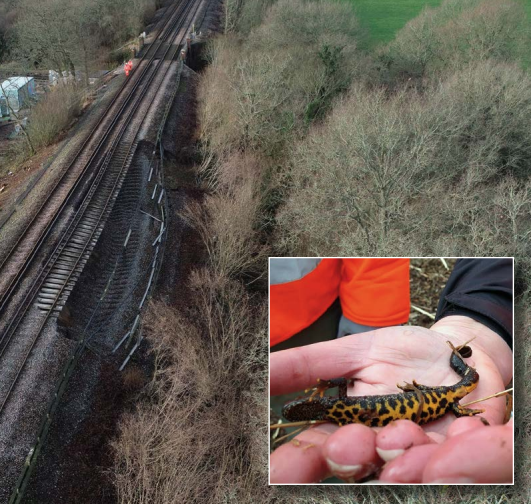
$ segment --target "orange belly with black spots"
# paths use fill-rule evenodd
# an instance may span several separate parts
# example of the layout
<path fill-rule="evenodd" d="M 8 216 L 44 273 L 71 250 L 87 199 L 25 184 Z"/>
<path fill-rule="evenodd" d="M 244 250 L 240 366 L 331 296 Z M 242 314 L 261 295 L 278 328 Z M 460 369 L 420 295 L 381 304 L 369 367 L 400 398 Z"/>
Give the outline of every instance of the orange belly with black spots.
<path fill-rule="evenodd" d="M 352 423 L 359 423 L 374 427 L 383 427 L 393 420 L 406 419 L 423 424 L 441 417 L 448 411 L 449 401 L 442 392 L 434 392 L 423 394 L 425 398 L 423 405 L 414 392 L 384 396 L 366 396 L 359 399 L 352 397 L 345 400 L 337 399 L 327 411 L 327 419 L 341 425 Z"/>
<path fill-rule="evenodd" d="M 457 402 L 475 389 L 479 380 L 479 376 L 475 369 L 467 365 L 457 350 L 450 344 L 452 351 L 450 366 L 463 377 L 457 384 L 450 386 L 440 386 L 430 387 L 414 383 L 399 387 L 405 392 L 388 395 L 351 397 L 346 395 L 348 380 L 343 378 L 321 381 L 310 398 L 296 400 L 286 404 L 283 409 L 283 414 L 289 421 L 328 420 L 341 425 L 352 423 L 360 423 L 372 427 L 382 427 L 394 420 L 403 419 L 411 420 L 419 424 L 424 424 L 440 418 L 451 410 L 456 416 L 471 416 L 482 412 L 484 410 L 475 410 L 462 407 Z M 325 389 L 338 386 L 340 391 L 339 397 L 331 397 L 323 396 Z M 314 397 L 319 394 L 319 398 Z"/>

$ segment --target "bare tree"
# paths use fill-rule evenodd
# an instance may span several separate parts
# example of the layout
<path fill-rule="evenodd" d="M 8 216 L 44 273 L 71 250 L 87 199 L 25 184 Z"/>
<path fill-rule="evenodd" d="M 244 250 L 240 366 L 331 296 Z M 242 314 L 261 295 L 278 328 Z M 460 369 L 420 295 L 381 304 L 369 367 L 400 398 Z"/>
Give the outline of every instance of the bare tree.
<path fill-rule="evenodd" d="M 228 0 L 223 3 L 223 28 L 225 33 L 230 33 L 235 31 L 237 27 L 238 20 L 241 14 L 242 9 L 244 4 L 244 0 Z"/>
<path fill-rule="evenodd" d="M 502 210 L 500 217 L 500 225 L 507 235 L 508 242 L 514 244 L 514 252 L 519 252 L 520 243 L 526 246 L 531 234 L 531 228 L 529 225 L 528 218 L 531 208 L 531 180 L 523 184 L 511 176 L 502 182 L 494 199 L 494 205 Z"/>
<path fill-rule="evenodd" d="M 247 149 L 278 159 L 294 134 L 301 131 L 315 118 L 322 115 L 329 107 L 334 97 L 347 88 L 352 79 L 367 73 L 367 60 L 358 53 L 357 46 L 360 30 L 356 19 L 348 5 L 323 1 L 307 2 L 300 0 L 280 0 L 268 10 L 261 25 L 250 32 L 246 43 L 242 45 L 240 40 L 233 36 L 221 38 L 212 45 L 213 63 L 207 71 L 200 90 L 201 99 L 202 137 L 207 160 L 222 157 L 235 150 Z"/>
<path fill-rule="evenodd" d="M 408 22 L 389 45 L 381 51 L 380 58 L 388 70 L 387 78 L 391 83 L 397 78 L 421 78 L 434 71 L 450 68 L 458 68 L 473 62 L 489 59 L 495 59 L 503 62 L 521 60 L 529 40 L 528 22 L 522 4 L 513 0 L 445 0 L 438 8 L 425 8 L 420 15 Z"/>
<path fill-rule="evenodd" d="M 291 156 L 289 176 L 291 193 L 279 217 L 282 240 L 290 252 L 300 254 L 355 254 L 393 253 L 398 248 L 405 253 L 436 253 L 437 247 L 453 253 L 503 253 L 504 248 L 512 251 L 516 242 L 520 251 L 528 235 L 525 215 L 528 207 L 527 171 L 531 158 L 531 133 L 526 123 L 531 111 L 531 78 L 515 65 L 487 61 L 467 66 L 428 86 L 425 95 L 407 87 L 390 95 L 386 90 L 354 86 L 347 99 L 338 102 L 328 120 L 294 148 Z"/>
<path fill-rule="evenodd" d="M 20 8 L 24 10 L 24 16 L 20 17 L 17 27 L 18 43 L 20 52 L 30 58 L 37 64 L 49 65 L 61 74 L 64 70 L 75 74 L 74 53 L 74 46 L 72 36 L 72 26 L 70 22 L 70 14 L 69 7 L 64 0 L 45 0 L 37 4 L 29 0 L 24 0 Z"/>
<path fill-rule="evenodd" d="M 253 29 L 260 25 L 270 6 L 274 4 L 277 0 L 245 0 L 242 4 L 236 23 L 235 28 L 239 34 L 248 35 L 251 31 Z"/>
<path fill-rule="evenodd" d="M 531 113 L 531 80 L 527 72 L 521 70 L 516 64 L 498 63 L 486 61 L 472 64 L 451 73 L 445 78 L 431 86 L 428 91 L 429 98 L 428 107 L 433 119 L 438 122 L 440 145 L 435 154 L 440 170 L 448 177 L 458 176 L 461 182 L 470 187 L 510 174 L 525 176 L 528 172 L 528 168 L 531 157 L 531 133 L 527 126 L 528 118 Z"/>
<path fill-rule="evenodd" d="M 425 184 L 421 176 L 430 168 L 432 151 L 437 141 L 435 127 L 422 112 L 420 97 L 402 92 L 389 99 L 383 90 L 370 90 L 361 86 L 355 86 L 346 99 L 339 102 L 326 123 L 311 134 L 293 151 L 291 175 L 293 186 L 292 196 L 281 218 L 288 224 L 286 231 L 293 242 L 300 234 L 311 233 L 314 243 L 305 253 L 313 253 L 322 247 L 337 246 L 342 235 L 356 229 L 358 235 L 364 239 L 352 253 L 363 252 L 375 253 L 386 243 L 392 223 L 400 214 L 404 203 Z M 296 220 L 301 224 L 297 228 L 293 227 Z M 322 253 L 332 252 L 325 249 Z"/>
<path fill-rule="evenodd" d="M 102 59 L 101 52 L 107 53 L 126 40 L 138 34 L 149 15 L 154 13 L 156 0 L 97 0 L 90 2 L 79 0 L 44 0 L 38 3 L 31 0 L 21 0 L 20 11 L 25 14 L 20 16 L 16 28 L 18 40 L 18 52 L 21 58 L 29 59 L 36 65 L 54 69 L 61 74 L 65 71 L 74 76 L 76 69 L 82 68 L 86 76 L 86 84 L 93 62 Z"/>
<path fill-rule="evenodd" d="M 16 5 L 14 0 L 4 0 L 0 2 L 0 63 L 8 56 L 13 44 L 13 27 L 17 14 Z"/>

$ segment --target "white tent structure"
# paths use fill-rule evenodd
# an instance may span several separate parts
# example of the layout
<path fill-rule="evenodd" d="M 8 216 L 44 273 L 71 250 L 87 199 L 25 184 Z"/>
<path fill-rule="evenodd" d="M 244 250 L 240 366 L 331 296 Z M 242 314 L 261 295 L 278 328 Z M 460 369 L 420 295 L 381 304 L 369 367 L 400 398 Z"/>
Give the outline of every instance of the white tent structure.
<path fill-rule="evenodd" d="M 6 108 L 15 112 L 17 112 L 27 104 L 30 98 L 35 96 L 35 83 L 33 77 L 12 77 L 7 79 L 0 84 L 0 102 L 3 102 L 3 106 L 0 105 L 0 107 L 3 111 Z"/>

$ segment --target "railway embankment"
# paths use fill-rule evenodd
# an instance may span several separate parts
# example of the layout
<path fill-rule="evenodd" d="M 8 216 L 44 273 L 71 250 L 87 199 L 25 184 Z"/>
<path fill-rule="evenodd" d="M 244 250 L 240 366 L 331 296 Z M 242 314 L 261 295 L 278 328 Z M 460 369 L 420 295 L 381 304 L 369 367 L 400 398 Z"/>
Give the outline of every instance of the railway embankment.
<path fill-rule="evenodd" d="M 22 443 L 15 443 L 17 454 L 6 453 L 1 464 L 12 469 L 3 472 L 2 488 L 19 488 L 34 499 L 53 498 L 54 502 L 73 502 L 94 502 L 94 495 L 76 483 L 81 476 L 94 491 L 112 501 L 112 486 L 104 474 L 108 449 L 105 442 L 114 431 L 116 418 L 129 405 L 127 396 L 148 378 L 152 364 L 146 355 L 147 345 L 143 339 L 142 314 L 157 280 L 165 275 L 161 270 L 162 258 L 170 256 L 170 263 L 179 263 L 178 250 L 164 250 L 171 222 L 171 244 L 180 240 L 179 229 L 184 229 L 172 200 L 172 175 L 166 190 L 166 174 L 181 148 L 171 139 L 176 131 L 193 131 L 189 106 L 193 102 L 194 74 L 177 53 L 186 48 L 192 25 L 202 28 L 216 21 L 218 8 L 215 1 L 181 2 L 191 7 L 184 13 L 183 22 L 172 37 L 174 42 L 158 49 L 155 55 L 162 69 L 131 112 L 136 129 L 123 132 L 133 147 L 119 159 L 126 168 L 109 193 L 107 210 L 101 213 L 105 221 L 98 231 L 87 239 L 88 254 L 81 256 L 83 263 L 64 293 L 55 295 L 51 284 L 34 299 L 31 310 L 39 318 L 39 303 L 51 298 L 50 311 L 54 315 L 41 326 L 52 341 L 65 347 L 64 352 L 54 351 L 54 345 L 43 343 L 22 352 L 32 354 L 32 361 L 21 374 L 24 382 L 38 384 L 42 396 L 35 396 L 36 410 L 26 425 L 19 419 L 12 425 L 25 435 Z M 63 229 L 70 227 L 98 175 L 96 171 L 82 182 L 85 190 L 65 216 Z M 71 259 L 77 246 L 75 240 L 62 248 L 65 264 Z M 46 349 L 54 365 L 34 360 L 41 346 Z M 101 463 L 101 470 L 88 470 L 89 460 Z M 54 257 L 51 246 L 43 249 L 44 257 Z M 43 263 L 36 262 L 27 271 L 36 273 Z M 169 60 L 164 49 L 178 48 Z M 36 186 L 34 190 L 46 195 L 49 189 Z M 62 230 L 50 232 L 50 237 L 60 238 Z M 58 157 L 57 162 L 68 160 L 68 153 Z M 60 281 L 62 265 L 52 284 Z M 39 197 L 28 196 L 27 202 L 40 201 Z M 96 433 L 92 426 L 96 424 L 102 428 Z M 14 225 L 11 237 L 18 237 Z M 108 145 L 112 148 L 116 140 L 110 139 Z M 21 404 L 28 399 L 21 393 Z M 107 161 L 103 156 L 100 166 Z"/>

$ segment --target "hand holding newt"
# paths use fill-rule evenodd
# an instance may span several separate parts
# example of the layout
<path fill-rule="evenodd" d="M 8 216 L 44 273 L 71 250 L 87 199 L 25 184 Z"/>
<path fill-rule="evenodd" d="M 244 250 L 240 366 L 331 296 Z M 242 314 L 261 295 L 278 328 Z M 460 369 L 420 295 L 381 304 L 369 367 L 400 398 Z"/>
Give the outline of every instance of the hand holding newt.
<path fill-rule="evenodd" d="M 334 474 L 348 481 L 357 481 L 375 472 L 388 461 L 380 476 L 380 480 L 396 482 L 413 482 L 470 480 L 502 483 L 510 480 L 512 473 L 512 428 L 496 425 L 502 422 L 505 411 L 505 398 L 494 398 L 477 405 L 486 410 L 482 415 L 493 427 L 485 427 L 477 417 L 458 419 L 451 413 L 422 426 L 407 420 L 394 421 L 378 431 L 360 423 L 339 428 L 331 424 L 323 424 L 310 429 L 297 436 L 299 446 L 289 443 L 280 447 L 271 455 L 271 483 L 294 483 L 319 481 Z M 469 369 L 476 368 L 480 378 L 475 391 L 466 396 L 466 402 L 501 391 L 510 380 L 512 371 L 512 352 L 499 336 L 484 326 L 466 317 L 444 317 L 431 330 L 414 327 L 392 327 L 328 342 L 271 354 L 271 394 L 276 395 L 312 387 L 319 378 L 326 380 L 342 376 L 356 379 L 353 392 L 349 391 L 348 396 L 381 396 L 397 393 L 396 384 L 415 381 L 427 387 L 454 386 L 460 378 L 449 364 L 450 351 L 447 340 L 457 346 L 474 337 L 472 358 L 466 359 Z M 505 442 L 481 441 L 492 434 Z M 464 448 L 469 456 L 451 454 Z M 415 389 L 405 393 L 417 394 Z M 492 471 L 499 465 L 500 471 Z"/>

